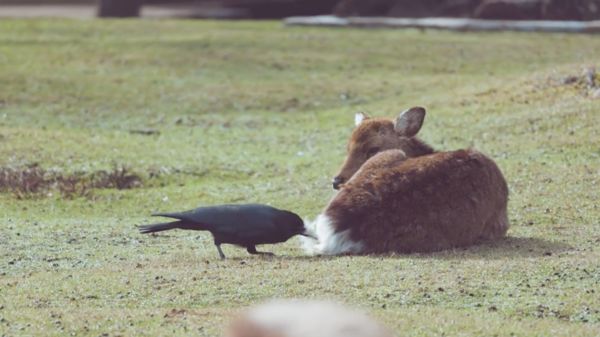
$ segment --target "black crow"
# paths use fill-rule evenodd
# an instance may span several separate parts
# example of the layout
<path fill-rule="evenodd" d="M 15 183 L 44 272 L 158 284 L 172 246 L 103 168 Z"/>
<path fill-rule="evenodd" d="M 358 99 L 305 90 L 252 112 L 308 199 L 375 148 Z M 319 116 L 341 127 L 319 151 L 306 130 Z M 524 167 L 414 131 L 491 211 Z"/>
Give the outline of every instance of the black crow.
<path fill-rule="evenodd" d="M 270 206 L 258 204 L 242 204 L 240 205 L 224 205 L 205 207 L 179 213 L 167 213 L 153 214 L 153 216 L 160 216 L 178 219 L 177 221 L 142 226 L 138 227 L 141 233 L 150 233 L 173 229 L 182 229 L 208 231 L 213 235 L 214 242 L 221 258 L 225 258 L 220 246 L 222 244 L 232 244 L 245 247 L 250 254 L 264 254 L 273 255 L 272 253 L 258 252 L 255 246 L 259 244 L 270 244 L 284 242 L 296 235 L 312 236 L 306 232 L 303 220 L 296 214 L 285 210 L 280 210 Z"/>

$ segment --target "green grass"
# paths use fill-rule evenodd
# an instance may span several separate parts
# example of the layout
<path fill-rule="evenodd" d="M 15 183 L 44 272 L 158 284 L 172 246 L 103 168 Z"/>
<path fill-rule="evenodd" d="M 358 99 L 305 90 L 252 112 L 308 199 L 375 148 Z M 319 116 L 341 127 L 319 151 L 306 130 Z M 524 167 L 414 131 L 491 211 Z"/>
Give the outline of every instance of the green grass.
<path fill-rule="evenodd" d="M 359 30 L 287 28 L 273 22 L 2 20 L 0 24 L 0 166 L 18 168 L 33 164 L 66 175 L 78 172 L 91 173 L 122 165 L 141 175 L 145 186 L 131 190 L 96 189 L 91 196 L 70 199 L 53 192 L 19 198 L 8 190 L 0 194 L 0 335 L 94 336 L 171 335 L 216 336 L 237 308 L 275 297 L 333 298 L 366 309 L 402 336 L 596 336 L 600 330 L 600 103 L 583 84 L 562 85 L 561 78 L 581 74 L 583 68 L 600 64 L 600 40 L 596 36 L 499 33 L 488 34 L 401 30 Z M 431 254 L 321 258 L 304 256 L 296 240 L 262 249 L 275 251 L 275 259 L 252 257 L 235 247 L 224 247 L 229 259 L 221 262 L 208 234 L 178 231 L 154 237 L 138 235 L 135 225 L 151 222 L 151 212 L 185 210 L 196 206 L 234 202 L 259 202 L 290 209 L 306 217 L 315 217 L 333 195 L 329 182 L 343 160 L 345 145 L 356 110 L 389 117 L 412 105 L 425 105 L 429 112 L 421 136 L 439 150 L 474 146 L 496 159 L 511 187 L 509 239 L 499 243 Z M 141 129 L 156 129 L 161 134 L 148 136 L 129 132 Z"/>

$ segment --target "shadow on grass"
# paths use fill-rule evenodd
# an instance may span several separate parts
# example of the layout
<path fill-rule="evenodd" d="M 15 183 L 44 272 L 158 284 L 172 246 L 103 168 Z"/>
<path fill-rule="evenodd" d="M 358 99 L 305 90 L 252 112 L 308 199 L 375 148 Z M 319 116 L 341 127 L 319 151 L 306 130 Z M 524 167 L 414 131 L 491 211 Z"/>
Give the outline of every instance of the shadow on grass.
<path fill-rule="evenodd" d="M 538 238 L 530 237 L 507 237 L 500 241 L 483 243 L 473 246 L 445 251 L 416 255 L 422 258 L 445 259 L 493 259 L 516 258 L 549 257 L 573 249 L 573 247 L 565 243 Z M 402 255 L 396 255 L 397 258 Z"/>
<path fill-rule="evenodd" d="M 409 258 L 453 260 L 478 259 L 533 258 L 554 256 L 562 252 L 568 251 L 573 249 L 573 247 L 565 243 L 530 237 L 507 237 L 501 241 L 489 242 L 467 247 L 428 253 L 396 254 L 365 255 L 366 257 L 381 258 L 385 259 L 389 258 L 394 259 Z M 280 256 L 276 257 L 294 260 L 316 261 L 336 259 L 342 256 Z"/>
<path fill-rule="evenodd" d="M 282 255 L 267 256 L 269 255 L 259 255 L 237 256 L 227 257 L 226 260 L 237 261 L 247 261 L 253 259 L 263 261 L 280 261 L 289 260 L 296 261 L 319 262 L 333 260 L 341 256 L 322 256 L 314 255 L 316 256 L 302 255 L 286 255 L 280 254 Z"/>
<path fill-rule="evenodd" d="M 547 240 L 539 238 L 517 237 L 507 237 L 500 241 L 484 243 L 467 247 L 428 253 L 396 254 L 342 255 L 328 256 L 330 255 L 300 255 L 278 254 L 273 256 L 269 255 L 246 255 L 228 256 L 224 261 L 229 261 L 244 262 L 249 260 L 264 261 L 292 260 L 297 261 L 316 262 L 334 260 L 349 257 L 385 259 L 400 259 L 407 258 L 414 259 L 447 260 L 490 259 L 504 259 L 550 257 L 573 249 L 573 247 L 565 243 Z M 164 238 L 171 236 L 163 234 L 161 235 L 152 234 L 151 237 L 159 237 Z M 245 250 L 245 248 L 237 247 L 241 250 Z M 270 250 L 262 248 L 265 252 Z"/>

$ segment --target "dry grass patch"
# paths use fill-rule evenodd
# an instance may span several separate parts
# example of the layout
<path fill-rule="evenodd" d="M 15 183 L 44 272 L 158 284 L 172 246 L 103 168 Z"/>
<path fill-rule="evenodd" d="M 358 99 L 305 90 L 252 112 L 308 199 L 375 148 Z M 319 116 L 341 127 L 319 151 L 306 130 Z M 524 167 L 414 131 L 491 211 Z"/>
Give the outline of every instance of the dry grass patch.
<path fill-rule="evenodd" d="M 140 175 L 133 172 L 128 168 L 120 166 L 116 166 L 111 170 L 108 171 L 102 170 L 89 173 L 81 172 L 66 174 L 56 170 L 47 170 L 35 164 L 19 168 L 11 167 L 0 167 L 0 192 L 6 192 L 14 194 L 19 199 L 43 196 L 52 196 L 55 191 L 60 193 L 64 197 L 69 199 L 77 197 L 91 197 L 94 189 L 105 189 L 110 188 L 122 190 L 142 187 L 143 183 Z"/>

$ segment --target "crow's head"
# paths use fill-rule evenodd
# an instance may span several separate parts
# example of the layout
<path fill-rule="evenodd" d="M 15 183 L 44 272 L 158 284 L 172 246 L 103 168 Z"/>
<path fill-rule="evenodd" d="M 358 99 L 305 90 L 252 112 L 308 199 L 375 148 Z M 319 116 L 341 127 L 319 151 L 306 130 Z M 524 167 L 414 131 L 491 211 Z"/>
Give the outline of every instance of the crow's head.
<path fill-rule="evenodd" d="M 283 211 L 285 214 L 285 220 L 284 222 L 287 230 L 290 237 L 297 235 L 300 235 L 308 237 L 314 238 L 316 239 L 315 235 L 310 232 L 305 226 L 304 221 L 296 214 L 292 212 L 287 211 Z"/>

